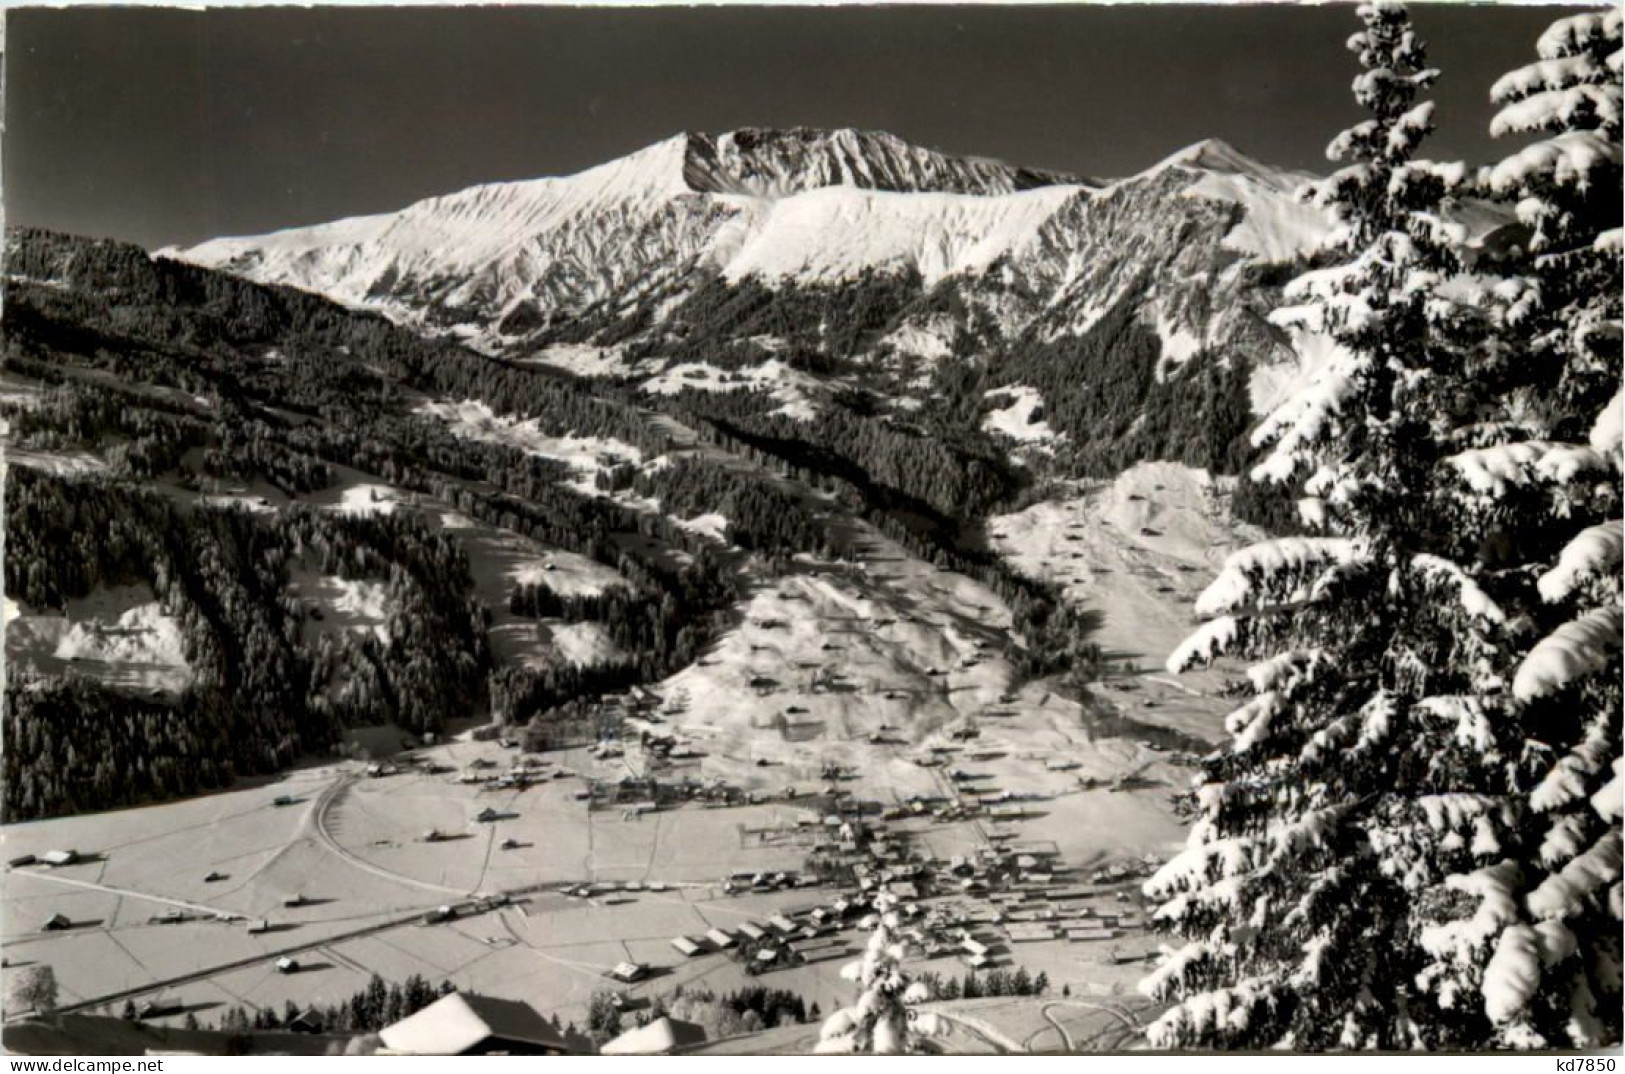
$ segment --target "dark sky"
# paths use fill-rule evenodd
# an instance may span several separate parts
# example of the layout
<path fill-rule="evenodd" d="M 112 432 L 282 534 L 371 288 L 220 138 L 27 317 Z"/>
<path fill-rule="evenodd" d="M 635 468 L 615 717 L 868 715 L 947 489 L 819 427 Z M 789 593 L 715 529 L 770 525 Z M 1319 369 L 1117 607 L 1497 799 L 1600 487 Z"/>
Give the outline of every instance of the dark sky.
<path fill-rule="evenodd" d="M 1108 177 L 1139 170 L 1184 144 L 1215 135 L 1268 162 L 1321 170 L 1325 143 L 1356 114 L 1348 88 L 1356 66 L 1342 44 L 1358 25 L 1350 6 L 909 8 L 480 9 L 12 10 L 8 24 L 4 190 L 9 221 L 157 245 L 266 230 L 399 207 L 419 198 L 480 182 L 573 172 L 683 130 L 798 125 L 878 128 L 938 149 Z M 1415 6 L 1414 17 L 1444 75 L 1435 95 L 1441 130 L 1427 150 L 1435 158 L 1490 159 L 1488 87 L 1495 77 L 1533 57 L 1534 38 L 1559 12 L 1545 8 Z"/>

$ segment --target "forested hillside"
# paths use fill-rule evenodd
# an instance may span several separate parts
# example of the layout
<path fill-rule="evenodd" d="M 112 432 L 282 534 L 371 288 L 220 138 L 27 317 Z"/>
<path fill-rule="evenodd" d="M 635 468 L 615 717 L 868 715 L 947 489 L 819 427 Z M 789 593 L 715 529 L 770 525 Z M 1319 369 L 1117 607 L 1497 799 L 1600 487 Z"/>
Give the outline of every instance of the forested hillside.
<path fill-rule="evenodd" d="M 705 438 L 765 463 L 772 478 L 681 451 L 630 391 L 472 352 L 292 289 L 268 287 L 145 254 L 131 246 L 19 231 L 10 236 L 3 409 L 8 425 L 6 594 L 32 634 L 8 632 L 7 736 L 5 815 L 15 820 L 190 794 L 337 748 L 347 727 L 388 723 L 417 734 L 493 713 L 513 725 L 571 715 L 578 701 L 670 675 L 693 662 L 734 613 L 745 568 L 772 576 L 800 554 L 843 555 L 842 516 L 867 518 L 919 556 L 984 580 L 1016 608 L 1011 653 L 1023 674 L 1086 673 L 1094 658 L 1086 617 L 982 549 L 976 520 L 1019 495 L 1029 480 L 985 433 L 924 418 L 918 425 L 871 411 L 858 395 L 804 423 L 771 414 L 755 394 L 681 393 L 666 406 Z M 135 688 L 50 642 L 69 629 L 99 640 L 147 630 L 83 611 L 110 593 L 151 594 L 143 614 L 179 632 L 182 689 Z M 482 590 L 478 534 L 497 534 L 599 563 L 619 582 L 578 592 L 554 588 L 546 571 Z M 576 660 L 533 647 L 520 657 L 492 646 L 493 619 L 591 628 L 599 649 Z M 715 535 L 684 520 L 720 518 Z"/>
<path fill-rule="evenodd" d="M 189 266 L 151 260 L 135 248 L 29 231 L 11 236 L 4 330 L 7 384 L 27 389 L 6 395 L 11 462 L 6 500 L 6 596 L 29 613 L 67 615 L 70 604 L 113 586 L 145 585 L 180 629 L 192 678 L 179 696 L 109 687 L 88 674 L 34 674 L 15 664 L 7 683 L 5 813 L 12 820 L 192 793 L 335 747 L 344 726 L 389 722 L 418 733 L 488 711 L 491 681 L 535 680 L 525 693 L 540 708 L 583 688 L 603 689 L 667 672 L 692 659 L 712 620 L 734 597 L 704 540 L 655 515 L 570 485 L 571 469 L 557 460 L 454 433 L 412 410 L 423 396 L 477 397 L 542 420 L 559 435 L 611 437 L 654 453 L 663 440 L 628 407 L 600 399 L 560 375 L 514 368 L 295 291 L 265 288 Z M 498 669 L 486 638 L 491 609 L 474 597 L 465 549 L 432 515 L 346 499 L 363 475 L 395 491 L 616 568 L 628 587 L 602 599 L 653 609 L 652 617 L 612 616 L 621 657 L 594 677 L 566 665 Z M 320 607 L 300 594 L 300 577 L 375 588 L 384 610 L 376 630 L 325 630 Z M 795 511 L 727 487 L 730 475 L 683 468 L 642 479 L 682 499 L 686 487 L 726 489 L 742 536 L 758 523 L 782 530 Z M 757 541 L 812 543 L 806 526 Z M 537 711 L 520 706 L 506 715 L 524 721 Z"/>

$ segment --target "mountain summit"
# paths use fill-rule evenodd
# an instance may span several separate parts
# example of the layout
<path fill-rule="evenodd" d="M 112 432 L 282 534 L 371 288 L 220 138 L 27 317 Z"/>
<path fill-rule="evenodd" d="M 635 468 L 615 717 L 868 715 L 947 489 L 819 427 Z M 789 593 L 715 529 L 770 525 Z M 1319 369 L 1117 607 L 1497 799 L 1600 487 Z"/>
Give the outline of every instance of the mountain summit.
<path fill-rule="evenodd" d="M 1045 186 L 1093 184 L 1080 177 L 1020 167 L 989 159 L 951 156 L 910 144 L 890 134 L 849 129 L 825 130 L 801 127 L 788 129 L 745 128 L 719 135 L 692 133 L 685 135 L 684 179 L 691 190 L 702 193 L 781 196 L 823 187 L 846 186 L 876 191 L 913 193 L 934 192 L 996 196 Z"/>

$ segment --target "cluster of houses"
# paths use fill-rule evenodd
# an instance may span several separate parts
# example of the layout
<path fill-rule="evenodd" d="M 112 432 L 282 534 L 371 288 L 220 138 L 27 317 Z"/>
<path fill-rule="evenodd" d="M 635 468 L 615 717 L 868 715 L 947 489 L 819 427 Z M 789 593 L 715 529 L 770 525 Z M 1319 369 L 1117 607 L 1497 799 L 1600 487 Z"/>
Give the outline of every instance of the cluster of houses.
<path fill-rule="evenodd" d="M 691 778 L 671 780 L 629 774 L 615 779 L 588 779 L 576 796 L 591 811 L 615 808 L 639 814 L 696 803 L 704 808 L 720 808 L 763 803 L 775 798 L 763 790 L 746 791 L 718 777 L 704 781 Z M 800 796 L 793 786 L 775 796 L 780 800 L 794 800 Z"/>
<path fill-rule="evenodd" d="M 875 919 L 867 896 L 841 897 L 827 904 L 810 903 L 781 910 L 762 920 L 750 921 L 726 928 L 716 926 L 700 936 L 679 935 L 670 944 L 685 958 L 695 958 L 722 951 L 742 963 L 747 974 L 754 975 L 789 966 L 821 961 L 849 954 L 849 945 L 841 934 L 851 928 L 873 928 Z"/>
<path fill-rule="evenodd" d="M 913 818 L 946 819 L 944 801 L 916 798 L 873 814 L 854 801 L 822 819 L 822 835 L 808 859 L 808 870 L 856 888 L 853 899 L 866 899 L 883 890 L 895 897 L 905 924 L 900 936 L 913 956 L 929 959 L 957 956 L 973 969 L 991 964 L 994 942 L 1015 944 L 1060 939 L 1079 943 L 1115 939 L 1145 924 L 1134 904 L 1133 883 L 1156 867 L 1155 859 L 1113 863 L 1085 877 L 1065 869 L 1053 842 L 1019 842 L 1017 828 L 1007 819 L 994 819 L 981 826 L 987 842 L 974 851 L 943 860 L 919 854 L 911 833 L 893 824 Z"/>
<path fill-rule="evenodd" d="M 475 785 L 483 789 L 503 790 L 510 789 L 523 790 L 536 784 L 572 778 L 576 773 L 566 768 L 551 766 L 551 762 L 539 757 L 527 754 L 517 757 L 505 772 L 497 772 L 495 762 L 485 758 L 474 758 L 456 777 L 456 782 L 467 785 Z"/>

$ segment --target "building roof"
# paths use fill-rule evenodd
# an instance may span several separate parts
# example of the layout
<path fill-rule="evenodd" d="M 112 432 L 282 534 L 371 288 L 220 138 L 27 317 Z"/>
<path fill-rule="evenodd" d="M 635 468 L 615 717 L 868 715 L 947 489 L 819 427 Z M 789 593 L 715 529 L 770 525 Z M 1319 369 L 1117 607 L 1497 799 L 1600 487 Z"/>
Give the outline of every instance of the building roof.
<path fill-rule="evenodd" d="M 561 1034 L 532 1007 L 524 1002 L 471 994 L 451 993 L 420 1011 L 380 1031 L 380 1037 L 387 1048 L 398 1053 L 426 1055 L 454 1055 L 470 1053 L 487 1041 L 513 1042 L 559 1052 L 566 1051 L 566 1044 Z"/>
<path fill-rule="evenodd" d="M 679 1049 L 704 1042 L 707 1038 L 704 1029 L 699 1025 L 662 1016 L 646 1025 L 628 1031 L 603 1045 L 599 1052 L 605 1055 L 644 1055 L 667 1054 Z"/>

